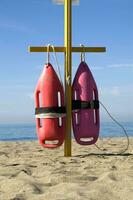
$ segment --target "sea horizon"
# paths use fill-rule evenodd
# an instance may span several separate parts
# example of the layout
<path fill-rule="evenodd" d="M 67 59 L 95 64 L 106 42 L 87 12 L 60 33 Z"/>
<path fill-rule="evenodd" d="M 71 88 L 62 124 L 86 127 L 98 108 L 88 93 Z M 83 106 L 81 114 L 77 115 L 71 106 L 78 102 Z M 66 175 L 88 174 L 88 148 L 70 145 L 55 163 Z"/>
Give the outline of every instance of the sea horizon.
<path fill-rule="evenodd" d="M 35 123 L 11 123 L 6 124 L 2 123 L 4 124 L 0 124 L 0 141 L 24 141 L 37 140 L 36 128 Z M 100 138 L 109 137 L 125 137 L 124 131 L 116 124 L 113 122 L 101 122 L 100 127 L 100 135 L 99 133 Z M 133 136 L 133 122 L 120 122 L 123 126 L 127 133 L 129 137 Z M 72 138 L 74 137 L 73 134 L 73 130 L 72 133 Z"/>

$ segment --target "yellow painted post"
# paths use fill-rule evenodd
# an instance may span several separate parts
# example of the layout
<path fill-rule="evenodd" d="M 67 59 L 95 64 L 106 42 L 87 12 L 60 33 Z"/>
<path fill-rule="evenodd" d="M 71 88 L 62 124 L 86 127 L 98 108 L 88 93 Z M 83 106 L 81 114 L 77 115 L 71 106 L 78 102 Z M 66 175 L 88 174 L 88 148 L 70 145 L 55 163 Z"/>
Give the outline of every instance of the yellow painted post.
<path fill-rule="evenodd" d="M 64 152 L 64 156 L 69 157 L 67 156 L 71 156 L 71 119 L 72 101 L 71 82 L 71 68 L 72 60 L 71 56 L 72 56 L 71 48 L 72 44 L 71 31 L 71 17 L 72 5 L 72 1 L 70 0 L 64 0 L 64 44 L 66 49 L 65 54 L 65 96 L 66 114 L 66 131 L 65 135 Z"/>

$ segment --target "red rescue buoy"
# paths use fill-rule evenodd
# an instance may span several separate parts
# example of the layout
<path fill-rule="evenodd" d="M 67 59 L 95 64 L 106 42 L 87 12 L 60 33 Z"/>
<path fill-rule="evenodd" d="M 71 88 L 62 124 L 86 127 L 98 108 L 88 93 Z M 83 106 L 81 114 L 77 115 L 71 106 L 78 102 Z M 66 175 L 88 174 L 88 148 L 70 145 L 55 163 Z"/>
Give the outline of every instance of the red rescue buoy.
<path fill-rule="evenodd" d="M 73 98 L 73 109 L 72 120 L 73 126 L 74 136 L 77 142 L 78 143 L 82 145 L 89 145 L 93 144 L 97 141 L 99 134 L 100 123 L 99 116 L 99 109 L 98 92 L 96 84 L 94 79 L 90 70 L 85 62 L 81 62 L 79 66 L 73 82 L 72 90 Z"/>
<path fill-rule="evenodd" d="M 50 63 L 46 64 L 48 65 L 45 65 L 42 73 L 40 77 L 37 85 L 35 90 L 35 94 L 36 120 L 36 125 L 37 133 L 40 144 L 44 147 L 49 148 L 53 148 L 58 147 L 63 144 L 65 133 L 65 115 L 64 98 L 64 94 L 63 87 L 54 69 Z"/>

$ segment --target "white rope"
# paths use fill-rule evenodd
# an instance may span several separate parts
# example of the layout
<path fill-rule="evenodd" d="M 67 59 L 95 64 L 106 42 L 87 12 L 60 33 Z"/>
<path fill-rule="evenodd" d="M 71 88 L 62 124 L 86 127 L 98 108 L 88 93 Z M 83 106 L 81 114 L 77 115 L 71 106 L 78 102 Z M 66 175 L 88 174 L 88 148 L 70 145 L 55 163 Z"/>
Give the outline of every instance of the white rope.
<path fill-rule="evenodd" d="M 55 49 L 55 48 L 52 44 L 51 46 L 53 49 L 53 51 L 55 59 L 57 66 L 58 73 L 59 75 L 60 81 L 63 87 L 63 81 L 62 81 L 60 68 L 57 56 Z"/>

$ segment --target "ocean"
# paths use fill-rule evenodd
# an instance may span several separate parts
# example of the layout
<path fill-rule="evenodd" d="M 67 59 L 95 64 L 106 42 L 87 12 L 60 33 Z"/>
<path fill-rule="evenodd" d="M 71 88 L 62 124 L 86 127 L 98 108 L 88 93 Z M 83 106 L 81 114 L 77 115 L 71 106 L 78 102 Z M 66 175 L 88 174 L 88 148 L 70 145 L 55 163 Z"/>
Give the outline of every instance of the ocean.
<path fill-rule="evenodd" d="M 37 140 L 36 129 L 35 124 L 1 124 L 0 127 L 0 141 L 22 141 Z M 100 133 L 100 138 L 105 137 L 125 137 L 124 132 L 119 126 L 114 123 L 110 122 L 103 122 L 102 124 L 101 122 Z M 129 136 L 133 136 L 133 122 L 125 122 L 121 123 L 124 127 L 127 132 L 127 133 Z"/>

